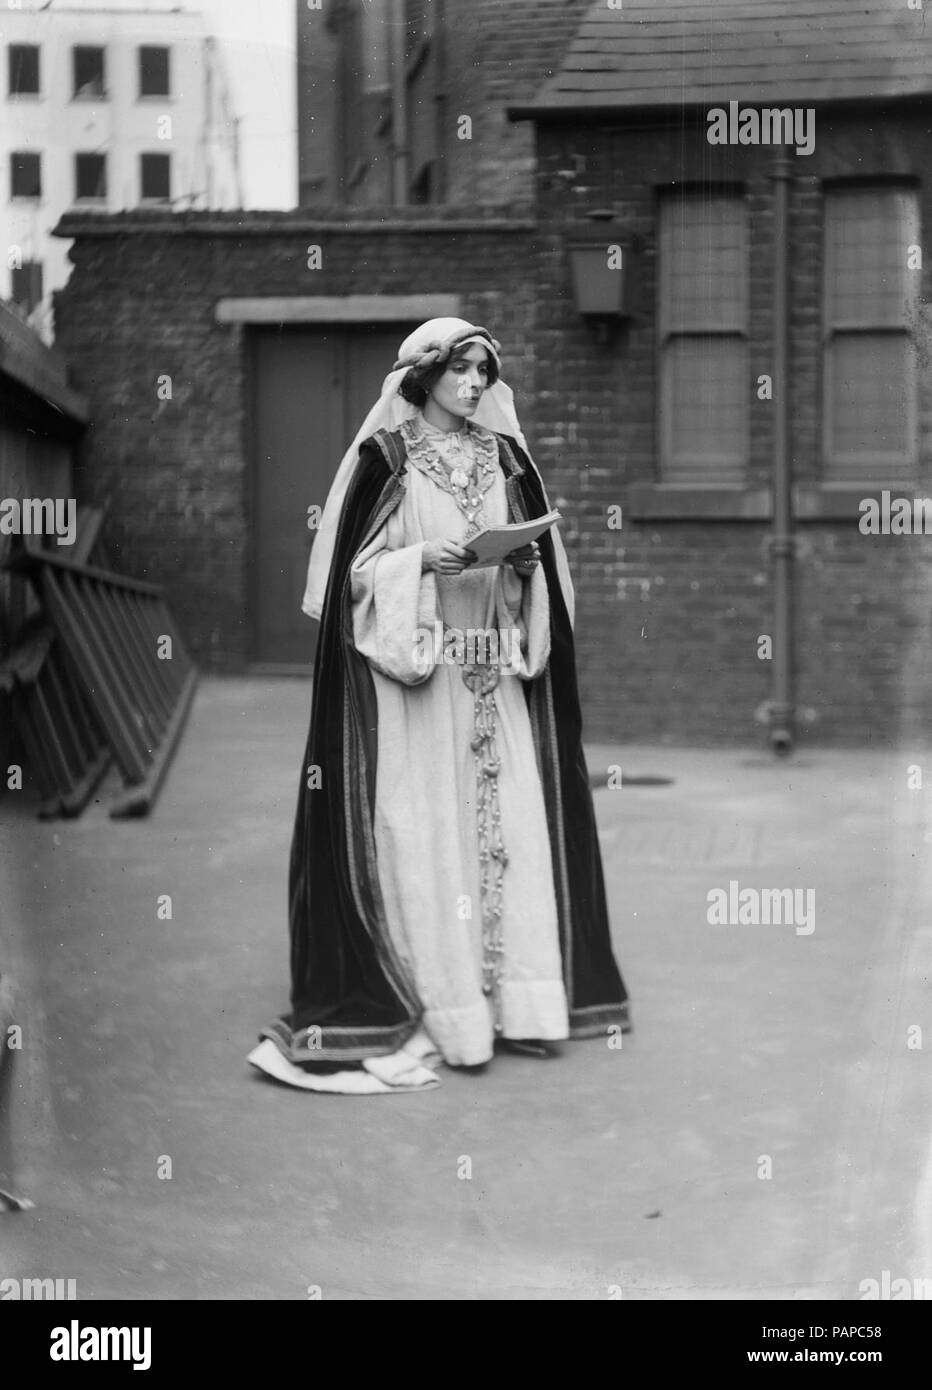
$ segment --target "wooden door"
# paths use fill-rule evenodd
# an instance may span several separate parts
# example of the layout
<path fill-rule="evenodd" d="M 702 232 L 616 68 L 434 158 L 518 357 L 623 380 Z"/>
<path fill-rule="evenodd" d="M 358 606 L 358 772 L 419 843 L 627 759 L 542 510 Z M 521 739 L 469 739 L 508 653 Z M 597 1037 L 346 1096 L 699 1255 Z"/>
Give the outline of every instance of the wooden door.
<path fill-rule="evenodd" d="M 253 421 L 252 622 L 254 664 L 261 669 L 289 671 L 306 668 L 313 658 L 318 625 L 301 612 L 309 553 L 316 533 L 308 528 L 308 508 L 315 505 L 322 508 L 341 457 L 379 393 L 385 376 L 392 369 L 398 346 L 415 325 L 402 323 L 355 327 L 335 326 L 260 328 L 251 331 Z"/>

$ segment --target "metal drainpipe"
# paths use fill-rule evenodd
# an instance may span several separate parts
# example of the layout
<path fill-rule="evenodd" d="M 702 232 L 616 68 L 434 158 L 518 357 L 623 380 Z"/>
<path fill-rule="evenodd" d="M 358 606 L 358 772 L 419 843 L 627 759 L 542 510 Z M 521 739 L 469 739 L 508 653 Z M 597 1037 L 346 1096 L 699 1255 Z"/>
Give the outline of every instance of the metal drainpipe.
<path fill-rule="evenodd" d="M 392 201 L 394 206 L 405 206 L 408 202 L 409 177 L 408 172 L 407 86 L 407 33 L 405 0 L 393 0 L 392 7 L 391 49 L 392 67 L 391 78 L 392 100 Z"/>
<path fill-rule="evenodd" d="M 435 177 L 434 196 L 436 202 L 445 202 L 447 198 L 448 182 L 447 157 L 447 107 L 446 34 L 444 0 L 435 0 L 435 13 L 431 36 L 434 75 L 433 94 L 435 109 L 434 130 L 435 152 L 434 171 Z"/>
<path fill-rule="evenodd" d="M 770 710 L 770 743 L 776 754 L 787 755 L 794 745 L 794 659 L 793 566 L 795 555 L 795 539 L 793 531 L 792 480 L 788 448 L 789 428 L 789 382 L 788 377 L 789 305 L 788 265 L 790 159 L 784 151 L 778 150 L 774 158 L 771 178 L 774 184 L 774 275 L 773 296 L 775 409 L 773 440 L 773 526 L 771 545 L 774 569 L 774 625 L 772 691 Z"/>

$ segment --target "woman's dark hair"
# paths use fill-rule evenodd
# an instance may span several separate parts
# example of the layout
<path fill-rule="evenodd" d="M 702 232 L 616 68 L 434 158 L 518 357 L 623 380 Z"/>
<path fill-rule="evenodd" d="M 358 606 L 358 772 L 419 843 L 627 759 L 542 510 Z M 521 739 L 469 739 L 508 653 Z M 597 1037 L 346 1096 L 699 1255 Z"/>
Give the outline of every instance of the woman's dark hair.
<path fill-rule="evenodd" d="M 406 401 L 420 409 L 424 406 L 433 387 L 456 357 L 458 348 L 454 346 L 445 362 L 433 362 L 422 368 L 413 367 L 409 369 L 399 385 L 398 392 Z M 487 351 L 487 384 L 491 385 L 498 380 L 498 366 L 492 353 Z M 469 346 L 477 345 L 470 342 Z"/>

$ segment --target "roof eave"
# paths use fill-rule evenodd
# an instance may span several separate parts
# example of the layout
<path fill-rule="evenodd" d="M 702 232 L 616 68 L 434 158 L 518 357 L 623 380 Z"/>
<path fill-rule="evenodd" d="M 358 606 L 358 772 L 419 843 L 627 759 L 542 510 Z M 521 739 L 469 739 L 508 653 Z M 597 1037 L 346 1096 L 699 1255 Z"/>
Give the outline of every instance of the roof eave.
<path fill-rule="evenodd" d="M 72 388 L 68 383 L 66 361 L 57 349 L 49 348 L 6 304 L 0 304 L 0 380 L 13 383 L 32 397 L 41 410 L 58 417 L 61 424 L 82 427 L 90 422 L 90 405 L 86 396 Z"/>
<path fill-rule="evenodd" d="M 569 120 L 577 121 L 616 120 L 648 114 L 658 116 L 675 113 L 680 114 L 685 110 L 702 111 L 712 106 L 728 104 L 728 98 L 719 98 L 711 95 L 702 99 L 673 103 L 646 102 L 633 104 L 614 101 L 577 103 L 572 102 L 560 103 L 545 102 L 509 105 L 505 110 L 509 121 L 531 120 L 541 124 Z M 811 105 L 821 110 L 842 107 L 858 108 L 865 106 L 921 104 L 932 101 L 932 86 L 926 91 L 890 94 L 864 94 L 847 97 L 836 97 L 820 100 L 809 99 Z M 752 108 L 771 106 L 774 102 L 742 100 L 741 106 Z"/>

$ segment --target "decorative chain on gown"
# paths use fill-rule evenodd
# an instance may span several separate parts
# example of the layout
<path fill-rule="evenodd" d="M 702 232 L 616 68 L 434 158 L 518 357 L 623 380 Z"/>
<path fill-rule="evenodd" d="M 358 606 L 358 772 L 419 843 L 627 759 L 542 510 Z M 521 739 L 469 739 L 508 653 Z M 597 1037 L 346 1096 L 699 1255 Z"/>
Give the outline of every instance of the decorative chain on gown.
<path fill-rule="evenodd" d="M 486 659 L 463 665 L 462 679 L 473 695 L 474 730 L 471 742 L 476 772 L 482 944 L 482 990 L 492 1003 L 494 1031 L 502 1032 L 501 989 L 504 961 L 502 927 L 504 872 L 508 859 L 501 828 L 498 777 L 501 764 L 496 745 L 497 711 L 494 693 L 500 680 L 499 657 L 485 649 Z M 430 437 L 411 420 L 401 427 L 411 460 L 455 499 L 467 522 L 463 545 L 483 528 L 483 495 L 494 479 L 497 446 L 493 436 L 469 426 L 462 432 L 431 431 Z"/>
<path fill-rule="evenodd" d="M 464 666 L 463 680 L 474 696 L 474 733 L 471 742 L 476 768 L 483 962 L 483 993 L 491 998 L 495 1031 L 502 1032 L 500 988 L 502 978 L 504 947 L 502 934 L 503 880 L 508 858 L 501 830 L 501 816 L 498 792 L 498 775 L 501 765 L 495 742 L 496 728 L 496 709 L 494 693 L 499 681 L 499 671 L 496 664 Z"/>

